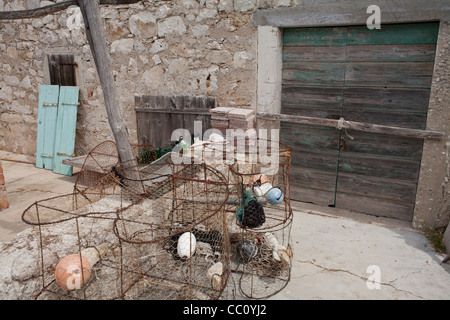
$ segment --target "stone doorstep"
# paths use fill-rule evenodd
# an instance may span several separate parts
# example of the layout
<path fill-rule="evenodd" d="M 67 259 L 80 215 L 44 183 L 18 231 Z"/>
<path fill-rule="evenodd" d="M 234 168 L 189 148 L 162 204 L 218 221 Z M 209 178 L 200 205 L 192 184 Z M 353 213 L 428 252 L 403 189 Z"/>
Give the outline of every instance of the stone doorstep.
<path fill-rule="evenodd" d="M 211 117 L 211 121 L 221 122 L 226 123 L 228 123 L 229 119 L 228 121 L 228 118 L 223 118 L 212 116 Z"/>
<path fill-rule="evenodd" d="M 252 110 L 252 113 L 246 115 L 242 114 L 236 114 L 234 115 L 230 113 L 228 115 L 228 119 L 231 120 L 249 121 L 255 119 L 256 117 Z"/>
<path fill-rule="evenodd" d="M 233 130 L 243 130 L 245 131 L 250 129 L 254 129 L 254 126 L 252 125 L 242 126 L 244 125 L 237 125 L 231 126 L 231 124 L 228 128 L 228 129 Z"/>
<path fill-rule="evenodd" d="M 254 113 L 254 111 L 253 109 L 239 108 L 230 108 L 233 109 L 229 112 L 227 113 L 235 115 L 241 115 L 246 116 Z"/>
<path fill-rule="evenodd" d="M 211 124 L 212 128 L 222 129 L 226 129 L 229 128 L 228 123 L 224 124 L 218 123 L 214 123 L 216 122 L 211 121 Z"/>

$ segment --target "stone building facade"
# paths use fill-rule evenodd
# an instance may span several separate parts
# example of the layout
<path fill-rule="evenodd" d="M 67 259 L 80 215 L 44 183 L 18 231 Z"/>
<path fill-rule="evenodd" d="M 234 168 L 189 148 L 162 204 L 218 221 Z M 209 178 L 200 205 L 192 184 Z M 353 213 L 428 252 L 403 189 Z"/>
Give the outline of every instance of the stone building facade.
<path fill-rule="evenodd" d="M 164 95 L 188 95 L 217 97 L 219 106 L 231 105 L 247 108 L 256 108 L 256 59 L 257 33 L 251 19 L 252 12 L 259 6 L 287 6 L 296 5 L 298 1 L 282 0 L 271 1 L 193 0 L 175 1 L 145 1 L 130 5 L 104 5 L 101 9 L 107 41 L 111 51 L 111 56 L 123 117 L 133 142 L 137 141 L 134 105 L 134 97 L 147 94 Z M 77 84 L 80 88 L 80 101 L 77 123 L 76 154 L 83 155 L 99 143 L 112 137 L 103 103 L 103 97 L 95 66 L 85 34 L 81 14 L 77 6 L 61 12 L 36 19 L 1 21 L 0 48 L 1 53 L 0 92 L 1 115 L 0 122 L 0 149 L 32 156 L 36 150 L 38 85 L 49 84 L 47 54 L 70 53 L 74 55 L 77 66 Z M 49 1 L 1 0 L 0 11 L 22 10 L 50 4 Z"/>
<path fill-rule="evenodd" d="M 122 114 L 132 142 L 137 142 L 136 122 L 133 97 L 143 95 L 187 95 L 216 97 L 218 106 L 231 106 L 254 109 L 258 112 L 279 112 L 281 85 L 281 30 L 286 27 L 319 26 L 365 24 L 368 16 L 366 10 L 371 1 L 277 0 L 147 0 L 131 5 L 103 5 L 101 9 L 107 41 L 110 51 Z M 66 10 L 40 18 L 32 19 L 0 21 L 0 149 L 33 156 L 36 152 L 38 85 L 49 84 L 48 54 L 73 53 L 76 63 L 76 80 L 80 90 L 80 104 L 78 112 L 75 155 L 85 154 L 99 143 L 112 138 L 103 102 L 103 97 L 91 52 L 85 36 L 81 13 L 77 7 L 71 7 Z M 435 20 L 441 20 L 427 129 L 446 132 L 444 141 L 425 141 L 413 226 L 420 228 L 425 225 L 447 225 L 450 219 L 450 176 L 449 153 L 450 144 L 449 107 L 450 74 L 449 47 L 450 27 L 447 9 L 442 10 L 445 1 L 433 1 L 425 5 L 419 1 L 378 1 L 382 11 L 382 22 L 396 23 Z M 0 0 L 0 11 L 32 9 L 57 2 L 40 0 Z"/>

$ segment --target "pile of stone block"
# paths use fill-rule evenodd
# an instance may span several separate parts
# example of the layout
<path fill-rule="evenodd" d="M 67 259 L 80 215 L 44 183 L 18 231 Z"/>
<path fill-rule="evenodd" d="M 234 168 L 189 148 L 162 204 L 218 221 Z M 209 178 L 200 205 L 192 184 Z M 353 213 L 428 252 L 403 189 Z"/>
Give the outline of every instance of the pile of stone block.
<path fill-rule="evenodd" d="M 256 131 L 254 130 L 256 118 L 254 110 L 250 109 L 237 108 L 225 107 L 218 107 L 210 110 L 211 114 L 211 122 L 212 128 L 218 129 L 223 135 L 227 136 L 231 134 L 237 135 L 241 135 L 243 134 L 236 129 L 242 129 L 244 133 L 248 137 L 252 137 L 256 135 Z"/>

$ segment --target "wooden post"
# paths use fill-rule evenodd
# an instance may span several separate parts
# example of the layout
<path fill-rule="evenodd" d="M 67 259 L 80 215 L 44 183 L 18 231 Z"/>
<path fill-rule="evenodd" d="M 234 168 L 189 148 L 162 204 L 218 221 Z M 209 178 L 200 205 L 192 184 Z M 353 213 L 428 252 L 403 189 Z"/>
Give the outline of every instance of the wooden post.
<path fill-rule="evenodd" d="M 6 189 L 6 185 L 3 172 L 2 162 L 0 159 L 0 210 L 5 209 L 9 207 L 9 203 L 7 198 Z"/>
<path fill-rule="evenodd" d="M 94 59 L 102 87 L 109 124 L 115 139 L 119 157 L 125 168 L 130 168 L 129 172 L 126 172 L 126 177 L 131 179 L 132 189 L 139 194 L 144 192 L 143 184 L 135 180 L 139 180 L 139 172 L 132 169 L 137 167 L 137 162 L 129 140 L 125 124 L 122 119 L 120 111 L 113 73 L 112 65 L 104 34 L 102 22 L 100 15 L 99 4 L 98 0 L 78 0 L 78 4 L 81 10 L 84 19 L 86 34 Z"/>

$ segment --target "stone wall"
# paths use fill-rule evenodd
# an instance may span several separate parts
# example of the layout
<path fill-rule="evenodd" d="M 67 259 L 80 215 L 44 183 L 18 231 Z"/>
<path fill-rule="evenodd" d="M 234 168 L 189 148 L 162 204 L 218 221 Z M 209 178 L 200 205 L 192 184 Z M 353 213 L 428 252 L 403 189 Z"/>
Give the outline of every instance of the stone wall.
<path fill-rule="evenodd" d="M 145 94 L 166 95 L 203 95 L 217 98 L 219 106 L 231 105 L 236 107 L 255 108 L 256 100 L 256 84 L 257 30 L 251 21 L 251 15 L 257 8 L 270 7 L 295 6 L 300 0 L 181 0 L 175 1 L 150 0 L 131 5 L 101 6 L 107 41 L 111 54 L 122 114 L 128 128 L 132 142 L 137 142 L 134 97 Z M 81 90 L 78 115 L 75 154 L 82 155 L 101 142 L 112 138 L 103 102 L 103 97 L 91 52 L 85 36 L 83 20 L 78 7 L 72 7 L 61 12 L 35 19 L 0 21 L 0 50 L 2 57 L 0 65 L 0 149 L 33 156 L 36 151 L 38 88 L 40 84 L 50 84 L 46 56 L 52 53 L 74 53 L 77 64 L 77 83 Z M 52 3 L 52 1 L 28 0 L 0 0 L 0 11 L 31 9 Z"/>
<path fill-rule="evenodd" d="M 413 224 L 416 228 L 423 228 L 427 226 L 435 226 L 444 227 L 448 225 L 450 221 L 450 182 L 450 120 L 449 96 L 450 88 L 450 23 L 441 21 L 440 26 L 432 83 L 427 121 L 427 128 L 445 133 L 445 138 L 440 141 L 426 140 L 425 138 L 424 143 L 419 183 L 417 191 L 414 217 Z"/>

